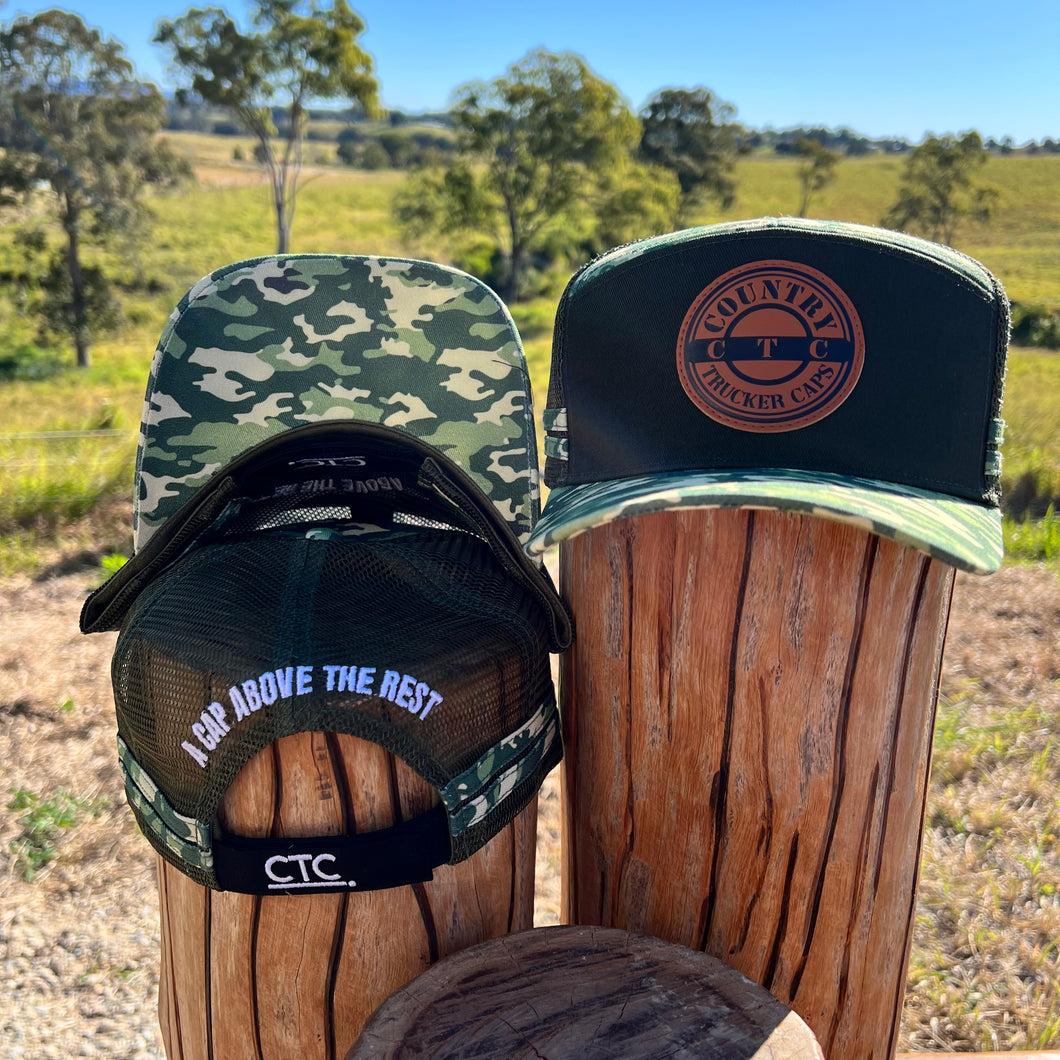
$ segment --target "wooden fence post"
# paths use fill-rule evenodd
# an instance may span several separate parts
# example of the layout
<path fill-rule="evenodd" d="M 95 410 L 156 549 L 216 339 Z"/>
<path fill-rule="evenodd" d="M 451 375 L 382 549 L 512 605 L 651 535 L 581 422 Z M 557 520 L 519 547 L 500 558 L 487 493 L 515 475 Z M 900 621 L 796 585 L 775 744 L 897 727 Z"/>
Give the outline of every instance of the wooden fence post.
<path fill-rule="evenodd" d="M 384 999 L 442 957 L 475 943 L 532 926 L 536 816 L 536 799 L 510 825 L 464 863 L 437 868 L 432 882 L 361 893 L 262 897 L 210 890 L 158 858 L 162 952 L 158 1010 L 168 1060 L 220 1060 L 259 1057 L 263 1060 L 332 1060 L 343 1057 L 370 1015 Z M 224 798 L 223 823 L 245 836 L 320 835 L 380 829 L 429 809 L 433 798 L 428 784 L 397 759 L 374 744 L 347 735 L 309 732 L 282 738 L 247 762 Z"/>
<path fill-rule="evenodd" d="M 565 732 L 565 910 L 570 923 L 612 926 L 659 936 L 720 958 L 767 988 L 808 1022 L 829 1060 L 886 1060 L 895 1052 L 915 908 L 917 876 L 938 680 L 954 570 L 942 562 L 869 533 L 811 516 L 767 511 L 685 509 L 629 518 L 595 528 L 560 544 L 560 586 L 576 617 L 576 649 L 561 660 L 561 690 Z"/>

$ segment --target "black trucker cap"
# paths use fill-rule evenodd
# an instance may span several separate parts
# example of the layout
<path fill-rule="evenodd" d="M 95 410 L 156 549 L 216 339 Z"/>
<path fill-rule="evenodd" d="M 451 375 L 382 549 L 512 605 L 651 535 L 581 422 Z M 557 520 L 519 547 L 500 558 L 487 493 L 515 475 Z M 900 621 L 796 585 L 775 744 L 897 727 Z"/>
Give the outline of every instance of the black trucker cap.
<path fill-rule="evenodd" d="M 998 281 L 976 261 L 938 244 L 867 226 L 786 219 L 765 219 L 697 228 L 631 244 L 599 257 L 570 280 L 558 309 L 545 429 L 545 480 L 552 490 L 528 548 L 535 553 L 596 525 L 629 516 L 683 507 L 744 507 L 799 511 L 852 524 L 931 554 L 961 569 L 986 573 L 1000 566 L 1002 548 L 999 491 L 1002 393 L 1009 324 L 1008 302 Z"/>
<path fill-rule="evenodd" d="M 137 477 L 139 533 L 134 557 L 84 604 L 82 630 L 119 629 L 112 667 L 120 756 L 129 802 L 145 835 L 164 857 L 201 884 L 256 894 L 367 890 L 429 880 L 436 866 L 465 859 L 517 816 L 562 754 L 548 655 L 570 644 L 570 621 L 544 570 L 525 554 L 520 538 L 532 529 L 536 476 L 531 409 L 520 344 L 505 310 L 487 288 L 463 274 L 429 263 L 312 257 L 256 259 L 215 273 L 185 297 L 163 335 L 148 387 Z M 217 817 L 225 792 L 251 756 L 281 737 L 311 730 L 345 733 L 374 742 L 403 760 L 437 791 L 438 803 L 428 813 L 376 832 L 322 837 L 249 838 L 225 832 Z"/>

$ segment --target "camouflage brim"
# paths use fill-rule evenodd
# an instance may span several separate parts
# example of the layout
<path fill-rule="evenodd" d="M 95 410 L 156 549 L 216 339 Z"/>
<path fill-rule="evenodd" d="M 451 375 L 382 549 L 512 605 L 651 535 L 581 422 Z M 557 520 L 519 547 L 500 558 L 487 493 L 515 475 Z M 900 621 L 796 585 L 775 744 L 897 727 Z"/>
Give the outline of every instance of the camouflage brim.
<path fill-rule="evenodd" d="M 521 341 L 506 307 L 485 284 L 455 269 L 423 261 L 309 254 L 266 257 L 231 264 L 202 279 L 181 299 L 160 337 L 148 383 L 138 455 L 134 515 L 134 545 L 138 552 L 175 512 L 225 465 L 264 440 L 312 423 L 351 420 L 396 428 L 431 445 L 463 467 L 520 538 L 525 542 L 539 509 L 539 483 L 530 388 Z"/>
<path fill-rule="evenodd" d="M 773 469 L 760 471 L 678 472 L 557 488 L 551 491 L 527 548 L 534 555 L 594 527 L 633 516 L 685 508 L 746 508 L 798 512 L 851 525 L 918 550 L 965 571 L 988 574 L 999 568 L 1003 554 L 1000 510 L 922 490 L 872 480 L 819 473 Z"/>

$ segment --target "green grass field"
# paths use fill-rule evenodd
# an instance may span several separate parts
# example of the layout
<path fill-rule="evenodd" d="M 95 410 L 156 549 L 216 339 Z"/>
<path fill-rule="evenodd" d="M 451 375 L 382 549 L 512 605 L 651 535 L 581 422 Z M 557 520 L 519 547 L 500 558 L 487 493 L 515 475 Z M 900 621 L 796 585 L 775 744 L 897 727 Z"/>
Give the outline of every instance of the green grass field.
<path fill-rule="evenodd" d="M 197 279 L 224 264 L 275 250 L 274 227 L 264 174 L 252 163 L 235 161 L 234 156 L 252 157 L 249 138 L 171 133 L 173 143 L 191 159 L 199 177 L 196 185 L 154 199 L 155 224 L 151 237 L 134 249 L 116 248 L 96 254 L 121 284 L 125 323 L 120 333 L 100 338 L 93 346 L 91 370 L 0 382 L 0 535 L 48 532 L 131 480 L 131 461 L 148 366 L 157 337 L 176 301 Z M 957 243 L 999 275 L 1015 302 L 1060 308 L 1060 155 L 991 157 L 984 177 L 999 190 L 998 213 L 989 226 L 968 226 Z M 1006 393 L 1005 487 L 1015 500 L 1009 530 L 1013 558 L 1056 558 L 1055 539 L 1038 529 L 1049 502 L 1060 502 L 1060 353 L 1016 348 L 1011 354 Z M 405 175 L 392 171 L 365 173 L 334 165 L 334 144 L 309 142 L 292 237 L 292 250 L 447 258 L 444 244 L 403 242 L 390 216 L 390 201 Z M 893 199 L 903 163 L 896 157 L 864 157 L 841 161 L 836 181 L 811 202 L 809 215 L 876 224 Z M 791 213 L 797 208 L 799 191 L 794 160 L 752 156 L 739 162 L 737 202 L 727 212 L 705 210 L 697 222 Z M 512 308 L 521 330 L 539 408 L 547 385 L 553 317 L 563 278 L 549 297 Z M 35 325 L 8 292 L 0 290 L 0 363 L 21 363 L 18 351 L 33 345 Z M 95 430 L 101 426 L 125 432 L 124 445 L 113 436 L 92 436 L 75 446 L 69 438 L 41 437 L 42 433 Z M 19 259 L 10 224 L 0 234 L 0 270 L 15 270 Z M 69 349 L 38 354 L 38 360 L 73 360 Z M 17 564 L 20 546 L 1 553 Z M 33 375 L 33 362 L 16 374 Z"/>
<path fill-rule="evenodd" d="M 996 216 L 986 225 L 970 225 L 958 232 L 958 249 L 981 261 L 1001 279 L 1011 300 L 1025 304 L 1043 304 L 1060 309 L 1060 155 L 992 156 L 984 168 L 981 179 L 998 190 Z M 809 216 L 877 225 L 893 202 L 904 163 L 903 158 L 870 156 L 842 160 L 836 170 L 836 181 L 811 200 Z M 797 163 L 794 159 L 754 157 L 739 163 L 737 202 L 729 212 L 706 215 L 702 220 L 716 221 L 735 216 L 749 217 L 793 213 L 798 209 Z"/>

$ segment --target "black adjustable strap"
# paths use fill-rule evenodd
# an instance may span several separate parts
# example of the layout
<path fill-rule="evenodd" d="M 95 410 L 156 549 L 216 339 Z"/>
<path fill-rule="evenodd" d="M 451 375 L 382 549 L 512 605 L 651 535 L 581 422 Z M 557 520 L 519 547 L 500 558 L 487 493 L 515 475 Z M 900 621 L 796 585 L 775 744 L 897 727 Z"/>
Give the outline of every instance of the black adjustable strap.
<path fill-rule="evenodd" d="M 439 804 L 430 811 L 393 827 L 360 834 L 313 838 L 247 838 L 232 836 L 213 840 L 212 849 L 216 879 L 221 890 L 260 895 L 332 893 L 377 890 L 432 880 L 434 868 L 451 860 L 451 848 L 445 805 Z"/>

